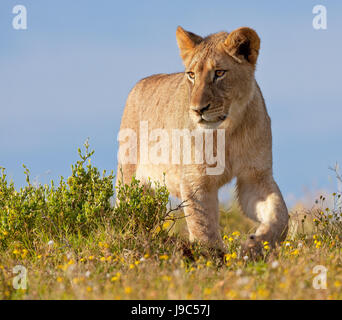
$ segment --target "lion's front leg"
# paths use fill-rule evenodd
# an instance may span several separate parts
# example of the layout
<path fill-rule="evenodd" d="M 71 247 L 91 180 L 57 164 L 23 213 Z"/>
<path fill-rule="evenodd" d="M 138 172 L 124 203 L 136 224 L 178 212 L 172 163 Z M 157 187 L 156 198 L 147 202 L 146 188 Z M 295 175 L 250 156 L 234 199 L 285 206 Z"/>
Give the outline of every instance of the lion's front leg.
<path fill-rule="evenodd" d="M 181 187 L 181 195 L 182 199 L 185 203 L 184 211 L 189 232 L 190 241 L 198 241 L 201 243 L 208 245 L 213 248 L 223 249 L 223 243 L 220 235 L 219 228 L 218 192 L 218 190 L 208 190 L 204 187 L 199 186 L 198 188 L 183 184 Z"/>
<path fill-rule="evenodd" d="M 261 222 L 255 234 L 250 236 L 245 245 L 245 250 L 257 252 L 261 250 L 263 241 L 267 241 L 272 248 L 279 242 L 284 240 L 287 234 L 289 216 L 285 203 L 279 189 L 272 176 L 271 172 L 254 172 L 237 178 L 237 184 L 238 198 L 243 211 L 249 217 L 256 221 Z"/>

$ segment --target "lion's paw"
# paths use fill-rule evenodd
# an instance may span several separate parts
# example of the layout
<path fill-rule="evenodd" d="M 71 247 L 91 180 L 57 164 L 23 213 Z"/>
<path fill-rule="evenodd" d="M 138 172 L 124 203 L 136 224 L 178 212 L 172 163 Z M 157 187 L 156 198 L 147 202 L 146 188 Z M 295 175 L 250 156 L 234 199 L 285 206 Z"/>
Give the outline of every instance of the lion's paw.
<path fill-rule="evenodd" d="M 250 235 L 246 241 L 242 244 L 241 249 L 241 255 L 242 257 L 246 257 L 246 256 L 252 260 L 254 260 L 262 257 L 263 255 L 263 245 L 262 241 L 257 239 L 258 238 L 254 235 Z"/>

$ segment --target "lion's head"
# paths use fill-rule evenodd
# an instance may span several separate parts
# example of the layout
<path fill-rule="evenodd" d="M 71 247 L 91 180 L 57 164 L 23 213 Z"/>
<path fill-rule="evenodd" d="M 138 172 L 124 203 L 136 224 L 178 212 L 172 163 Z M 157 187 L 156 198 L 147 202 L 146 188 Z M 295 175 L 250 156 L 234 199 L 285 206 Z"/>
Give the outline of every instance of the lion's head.
<path fill-rule="evenodd" d="M 180 53 L 186 69 L 184 75 L 187 79 L 190 94 L 189 109 L 191 119 L 201 127 L 205 128 L 228 127 L 231 123 L 236 124 L 242 117 L 245 107 L 252 96 L 255 88 L 254 73 L 260 46 L 260 40 L 256 32 L 250 28 L 242 27 L 230 33 L 222 32 L 210 35 L 204 38 L 178 27 L 176 35 Z"/>

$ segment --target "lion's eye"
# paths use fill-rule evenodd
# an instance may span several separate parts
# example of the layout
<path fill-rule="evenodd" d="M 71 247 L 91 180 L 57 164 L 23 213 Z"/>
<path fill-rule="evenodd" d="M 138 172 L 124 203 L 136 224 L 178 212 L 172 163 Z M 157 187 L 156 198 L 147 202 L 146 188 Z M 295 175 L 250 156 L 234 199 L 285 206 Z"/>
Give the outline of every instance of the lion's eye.
<path fill-rule="evenodd" d="M 224 75 L 226 71 L 224 70 L 216 70 L 215 73 L 215 78 L 219 78 L 223 76 Z"/>
<path fill-rule="evenodd" d="M 192 80 L 196 79 L 195 78 L 195 76 L 194 72 L 187 72 L 188 78 Z"/>

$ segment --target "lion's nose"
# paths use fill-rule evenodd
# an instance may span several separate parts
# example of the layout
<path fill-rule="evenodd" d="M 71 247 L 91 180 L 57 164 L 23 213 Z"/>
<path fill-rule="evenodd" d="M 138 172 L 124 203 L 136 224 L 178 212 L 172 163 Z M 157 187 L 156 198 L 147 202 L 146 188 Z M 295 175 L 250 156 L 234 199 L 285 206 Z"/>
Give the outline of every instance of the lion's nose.
<path fill-rule="evenodd" d="M 210 105 L 209 103 L 207 106 L 200 108 L 191 108 L 200 115 L 201 115 L 206 111 L 209 109 Z"/>

